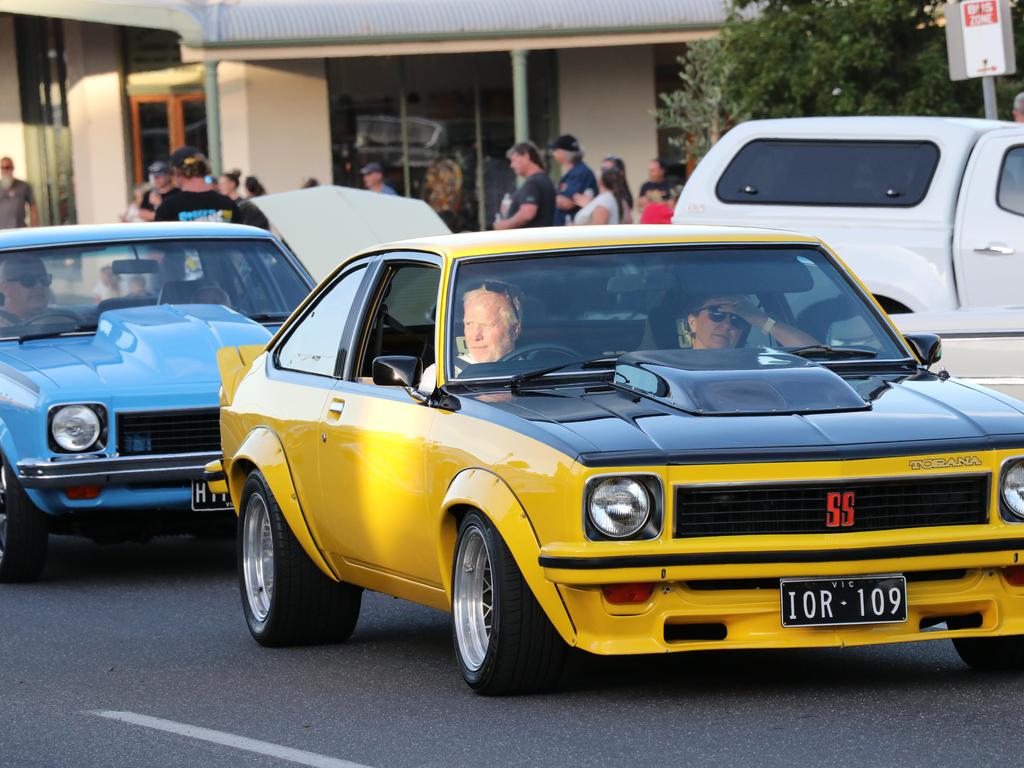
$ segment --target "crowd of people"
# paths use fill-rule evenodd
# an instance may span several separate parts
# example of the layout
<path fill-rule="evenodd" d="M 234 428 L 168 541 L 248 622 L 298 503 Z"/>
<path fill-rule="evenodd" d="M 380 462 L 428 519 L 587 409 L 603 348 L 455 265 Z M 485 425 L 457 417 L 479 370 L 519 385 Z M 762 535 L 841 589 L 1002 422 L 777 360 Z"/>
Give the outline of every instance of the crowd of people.
<path fill-rule="evenodd" d="M 530 141 L 516 143 L 506 154 L 511 171 L 523 181 L 505 195 L 491 225 L 495 229 L 592 224 L 671 223 L 683 179 L 671 176 L 667 162 L 657 157 L 648 163 L 647 176 L 634 197 L 627 179 L 624 161 L 616 154 L 605 155 L 596 174 L 584 161 L 584 150 L 577 138 L 565 133 L 549 145 L 550 156 L 561 172 L 556 186 L 545 169 L 545 158 L 538 146 Z M 174 152 L 168 161 L 156 160 L 147 167 L 148 181 L 135 185 L 131 200 L 119 218 L 123 221 L 228 221 L 270 228 L 267 219 L 251 199 L 268 193 L 255 175 L 244 176 L 239 169 L 227 171 L 215 180 L 209 161 L 199 149 L 185 145 Z M 8 155 L 0 158 L 0 229 L 40 225 L 40 215 L 30 184 L 14 176 L 14 161 Z M 430 165 L 424 183 L 424 199 L 450 224 L 455 224 L 462 179 L 461 168 L 451 160 L 441 159 Z M 399 195 L 386 181 L 386 170 L 380 162 L 370 161 L 359 169 L 366 190 L 387 195 Z M 1024 91 L 1013 100 L 1012 115 L 1015 122 L 1024 122 Z M 300 187 L 319 186 L 316 178 L 305 178 Z"/>
<path fill-rule="evenodd" d="M 566 134 L 557 138 L 549 147 L 552 159 L 560 167 L 560 179 L 556 186 L 544 168 L 544 159 L 538 146 L 532 142 L 518 142 L 507 152 L 510 168 L 523 181 L 516 190 L 506 195 L 492 225 L 494 229 L 572 225 L 650 223 L 670 223 L 680 188 L 680 180 L 669 176 L 667 163 L 659 158 L 651 159 L 648 168 L 648 177 L 640 187 L 635 199 L 627 181 L 625 163 L 618 155 L 610 154 L 601 159 L 597 175 L 584 161 L 584 151 L 576 137 Z"/>

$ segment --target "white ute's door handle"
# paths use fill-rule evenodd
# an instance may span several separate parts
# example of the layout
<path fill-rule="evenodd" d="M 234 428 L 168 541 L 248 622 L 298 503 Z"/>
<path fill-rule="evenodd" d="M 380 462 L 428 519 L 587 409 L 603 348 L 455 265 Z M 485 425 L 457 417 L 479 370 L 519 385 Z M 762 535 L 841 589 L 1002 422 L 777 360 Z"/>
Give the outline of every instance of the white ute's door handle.
<path fill-rule="evenodd" d="M 1014 249 L 1001 243 L 989 243 L 985 248 L 974 248 L 975 253 L 986 255 L 995 255 L 1006 256 L 1014 254 Z"/>

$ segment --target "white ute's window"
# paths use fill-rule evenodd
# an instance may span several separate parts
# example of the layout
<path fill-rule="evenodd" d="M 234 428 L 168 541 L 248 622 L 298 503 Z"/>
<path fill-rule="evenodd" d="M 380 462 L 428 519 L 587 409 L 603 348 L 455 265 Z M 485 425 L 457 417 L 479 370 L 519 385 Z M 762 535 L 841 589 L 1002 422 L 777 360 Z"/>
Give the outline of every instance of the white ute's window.
<path fill-rule="evenodd" d="M 916 205 L 925 197 L 939 159 L 939 149 L 931 142 L 884 141 L 758 140 L 744 146 L 725 170 L 716 187 L 717 197 L 725 203 L 833 206 L 907 207 Z"/>
<path fill-rule="evenodd" d="M 1008 151 L 1005 157 L 999 180 L 997 200 L 1000 207 L 1015 214 L 1024 215 L 1024 147 L 1014 147 Z"/>

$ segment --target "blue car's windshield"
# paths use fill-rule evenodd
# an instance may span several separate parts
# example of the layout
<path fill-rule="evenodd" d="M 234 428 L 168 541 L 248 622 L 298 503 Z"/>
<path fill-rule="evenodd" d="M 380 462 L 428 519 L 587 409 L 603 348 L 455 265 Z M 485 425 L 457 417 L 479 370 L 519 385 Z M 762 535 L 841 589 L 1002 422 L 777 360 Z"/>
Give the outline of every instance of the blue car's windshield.
<path fill-rule="evenodd" d="M 825 253 L 815 247 L 779 247 L 752 245 L 725 247 L 679 247 L 654 250 L 552 255 L 467 261 L 458 266 L 449 306 L 448 379 L 468 379 L 513 376 L 561 364 L 587 361 L 586 368 L 598 368 L 626 352 L 645 350 L 749 348 L 773 348 L 821 361 L 906 360 L 909 356 L 891 327 Z"/>
<path fill-rule="evenodd" d="M 100 314 L 107 310 L 159 304 L 221 304 L 257 320 L 267 322 L 282 321 L 309 292 L 306 283 L 278 247 L 270 240 L 189 239 L 107 243 L 9 251 L 0 254 L 0 339 L 95 329 Z"/>

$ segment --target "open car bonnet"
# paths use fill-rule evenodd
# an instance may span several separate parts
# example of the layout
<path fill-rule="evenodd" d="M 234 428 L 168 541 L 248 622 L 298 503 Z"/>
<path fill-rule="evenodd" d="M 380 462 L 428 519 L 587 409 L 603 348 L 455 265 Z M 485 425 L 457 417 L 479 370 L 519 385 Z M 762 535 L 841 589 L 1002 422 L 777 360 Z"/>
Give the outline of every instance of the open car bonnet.
<path fill-rule="evenodd" d="M 267 216 L 273 226 L 318 282 L 323 280 L 342 260 L 363 249 L 386 242 L 451 233 L 442 219 L 424 201 L 337 186 L 320 186 L 253 198 L 252 202 Z"/>

